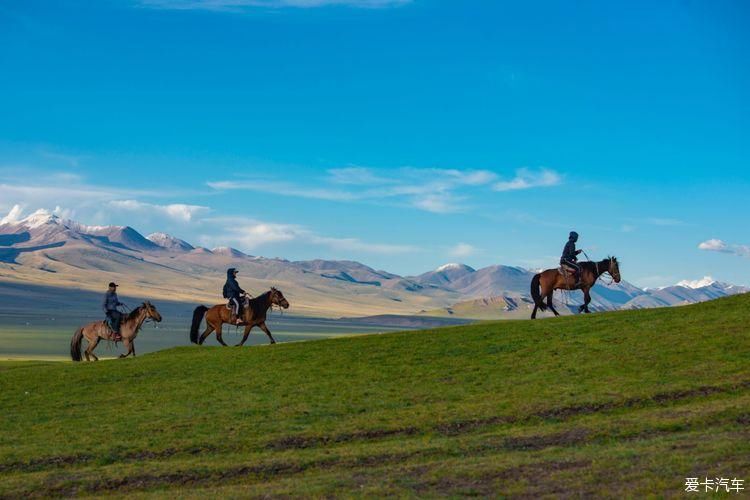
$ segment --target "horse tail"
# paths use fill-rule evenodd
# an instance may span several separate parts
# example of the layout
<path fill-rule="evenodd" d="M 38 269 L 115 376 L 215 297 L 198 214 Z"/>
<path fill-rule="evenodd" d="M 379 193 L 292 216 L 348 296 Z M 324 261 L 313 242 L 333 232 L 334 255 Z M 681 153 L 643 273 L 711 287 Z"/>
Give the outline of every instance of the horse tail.
<path fill-rule="evenodd" d="M 193 315 L 192 325 L 190 331 L 190 338 L 191 342 L 197 344 L 199 339 L 199 328 L 202 320 L 205 314 L 208 310 L 208 308 L 202 305 L 195 308 Z"/>
<path fill-rule="evenodd" d="M 81 351 L 81 347 L 83 336 L 83 329 L 81 326 L 74 334 L 71 339 L 70 347 L 70 351 L 71 357 L 73 361 L 78 362 L 82 360 Z"/>
<path fill-rule="evenodd" d="M 546 311 L 546 306 L 543 302 L 540 290 L 540 280 L 541 274 L 539 273 L 534 275 L 531 282 L 530 291 L 535 304 L 541 311 Z"/>

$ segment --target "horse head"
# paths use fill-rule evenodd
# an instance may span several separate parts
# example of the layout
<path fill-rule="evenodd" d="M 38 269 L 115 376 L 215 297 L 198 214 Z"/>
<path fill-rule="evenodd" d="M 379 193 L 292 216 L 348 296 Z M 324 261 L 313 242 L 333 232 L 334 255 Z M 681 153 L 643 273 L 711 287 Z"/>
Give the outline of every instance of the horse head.
<path fill-rule="evenodd" d="M 612 277 L 615 283 L 620 283 L 621 279 L 621 276 L 619 268 L 619 264 L 616 257 L 610 257 L 609 260 L 608 272 Z"/>
<path fill-rule="evenodd" d="M 157 322 L 161 322 L 162 318 L 161 314 L 157 311 L 156 307 L 148 301 L 147 301 L 142 304 L 142 308 L 145 310 L 147 319 L 151 319 Z"/>
<path fill-rule="evenodd" d="M 289 309 L 289 303 L 285 297 L 283 296 L 282 292 L 274 287 L 271 288 L 270 300 L 273 305 L 276 305 L 284 309 Z"/>

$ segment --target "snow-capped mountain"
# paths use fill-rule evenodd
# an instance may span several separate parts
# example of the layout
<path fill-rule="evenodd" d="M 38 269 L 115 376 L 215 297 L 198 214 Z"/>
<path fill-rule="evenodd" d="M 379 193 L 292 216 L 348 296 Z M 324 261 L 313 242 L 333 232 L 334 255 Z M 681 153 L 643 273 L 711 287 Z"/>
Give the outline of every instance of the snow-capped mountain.
<path fill-rule="evenodd" d="M 222 246 L 223 247 L 218 247 L 211 249 L 211 252 L 216 255 L 220 255 L 228 257 L 239 258 L 245 258 L 249 256 L 243 252 L 232 247 Z"/>
<path fill-rule="evenodd" d="M 706 276 L 701 279 L 697 280 L 683 280 L 677 283 L 675 286 L 679 286 L 694 289 L 702 288 L 717 283 L 711 276 Z"/>
<path fill-rule="evenodd" d="M 11 222 L 5 218 L 0 226 L 0 233 L 7 235 L 15 235 L 19 243 L 26 242 L 42 246 L 64 244 L 70 241 L 87 241 L 95 245 L 105 245 L 139 251 L 146 250 L 157 250 L 158 246 L 144 237 L 130 226 L 93 226 L 62 218 L 45 210 L 39 210 L 25 218 Z"/>
<path fill-rule="evenodd" d="M 165 233 L 153 233 L 146 238 L 130 226 L 88 226 L 42 210 L 25 218 L 7 217 L 0 221 L 0 280 L 52 286 L 99 289 L 102 283 L 115 280 L 150 297 L 193 300 L 199 297 L 215 300 L 228 266 L 238 268 L 243 281 L 250 288 L 259 290 L 272 285 L 282 286 L 286 294 L 294 298 L 301 313 L 335 316 L 363 316 L 373 314 L 409 314 L 443 308 L 457 314 L 464 310 L 485 308 L 489 315 L 514 312 L 521 317 L 528 303 L 530 281 L 535 272 L 519 267 L 496 265 L 475 269 L 463 263 L 451 263 L 417 276 L 405 277 L 372 268 L 358 262 L 325 260 L 293 261 L 250 256 L 234 248 L 222 247 L 207 250 Z M 598 284 L 592 291 L 592 306 L 599 310 L 666 306 L 692 303 L 749 291 L 744 287 L 719 282 L 706 277 L 695 281 L 687 280 L 666 288 L 644 290 L 624 281 L 618 284 Z M 580 291 L 560 295 L 560 300 L 580 302 Z"/>
<path fill-rule="evenodd" d="M 450 263 L 441 266 L 436 269 L 412 278 L 413 281 L 423 286 L 449 286 L 456 281 L 476 272 L 474 269 L 467 265 L 458 263 Z"/>
<path fill-rule="evenodd" d="M 177 251 L 190 251 L 195 248 L 187 242 L 183 240 L 162 232 L 158 232 L 150 234 L 146 237 L 148 240 L 165 249 Z"/>

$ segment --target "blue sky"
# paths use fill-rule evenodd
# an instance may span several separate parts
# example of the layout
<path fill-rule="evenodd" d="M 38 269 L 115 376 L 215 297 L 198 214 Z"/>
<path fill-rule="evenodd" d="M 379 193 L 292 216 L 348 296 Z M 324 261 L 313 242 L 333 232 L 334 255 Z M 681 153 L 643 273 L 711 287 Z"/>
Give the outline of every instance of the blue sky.
<path fill-rule="evenodd" d="M 750 285 L 750 236 L 747 223 L 750 95 L 750 4 L 742 1 L 582 2 L 544 1 L 537 2 L 390 0 L 127 0 L 47 2 L 11 0 L 0 5 L 0 211 L 18 216 L 43 208 L 92 224 L 129 224 L 144 233 L 164 231 L 205 246 L 231 245 L 254 254 L 295 259 L 320 258 L 352 259 L 402 274 L 417 274 L 449 261 L 461 261 L 477 267 L 497 263 L 534 267 L 554 265 L 571 228 L 582 234 L 580 243 L 594 259 L 615 253 L 623 262 L 623 278 L 645 287 L 707 276 Z"/>

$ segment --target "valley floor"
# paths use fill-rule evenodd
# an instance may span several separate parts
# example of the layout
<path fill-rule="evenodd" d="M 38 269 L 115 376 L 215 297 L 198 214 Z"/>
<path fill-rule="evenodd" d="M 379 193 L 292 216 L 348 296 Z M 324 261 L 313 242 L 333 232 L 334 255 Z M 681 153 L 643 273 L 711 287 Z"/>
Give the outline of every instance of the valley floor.
<path fill-rule="evenodd" d="M 507 321 L 395 334 L 352 337 L 239 349 L 185 346 L 118 362 L 83 364 L 16 361 L 0 363 L 0 402 L 4 421 L 0 429 L 0 497 L 94 495 L 145 497 L 239 497 L 392 495 L 407 496 L 569 496 L 626 497 L 683 495 L 687 477 L 742 479 L 750 487 L 750 296 L 745 295 L 679 308 L 619 312 L 535 321 Z"/>

